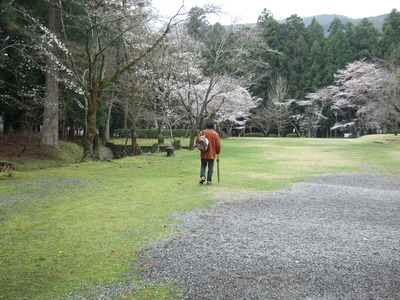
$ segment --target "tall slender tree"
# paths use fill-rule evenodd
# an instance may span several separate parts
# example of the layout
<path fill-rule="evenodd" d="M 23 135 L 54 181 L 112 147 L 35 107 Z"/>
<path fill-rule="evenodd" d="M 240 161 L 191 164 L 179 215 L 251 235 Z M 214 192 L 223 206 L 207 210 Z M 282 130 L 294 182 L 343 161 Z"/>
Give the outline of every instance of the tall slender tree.
<path fill-rule="evenodd" d="M 386 18 L 382 28 L 383 32 L 382 38 L 380 41 L 380 50 L 381 54 L 385 59 L 389 60 L 393 63 L 400 64 L 400 33 L 399 35 L 400 29 L 400 13 L 395 9 L 393 9 L 387 18 Z"/>
<path fill-rule="evenodd" d="M 347 38 L 345 31 L 345 27 L 339 18 L 335 18 L 331 24 L 329 30 L 330 34 L 323 51 L 324 62 L 323 79 L 323 84 L 328 85 L 332 83 L 334 78 L 334 74 L 340 69 L 345 67 L 347 63 L 352 60 L 353 56 L 349 40 Z"/>
<path fill-rule="evenodd" d="M 59 92 L 58 69 L 54 54 L 58 51 L 56 49 L 52 52 L 49 52 L 47 57 L 46 76 L 46 90 L 43 102 L 43 120 L 42 124 L 43 126 L 41 136 L 41 145 L 58 148 L 58 121 L 59 99 L 60 92 Z M 49 4 L 49 30 L 55 35 L 59 34 L 61 26 L 61 0 L 51 0 Z M 53 47 L 57 47 L 51 39 L 49 42 Z"/>
<path fill-rule="evenodd" d="M 95 159 L 99 158 L 98 145 L 97 120 L 96 116 L 103 99 L 104 91 L 108 88 L 125 72 L 136 65 L 162 41 L 171 28 L 182 21 L 172 18 L 158 35 L 151 35 L 146 26 L 151 19 L 149 12 L 146 8 L 147 1 L 135 0 L 113 1 L 112 2 L 91 0 L 87 1 L 79 0 L 72 0 L 68 3 L 82 10 L 68 21 L 70 25 L 77 29 L 73 32 L 79 35 L 80 44 L 72 43 L 65 34 L 64 54 L 66 59 L 67 72 L 64 74 L 78 87 L 85 98 L 86 120 L 83 159 Z M 124 64 L 116 64 L 114 47 L 121 39 L 130 46 Z M 62 21 L 64 26 L 68 24 L 66 19 Z M 68 28 L 64 27 L 62 32 L 67 32 Z"/>
<path fill-rule="evenodd" d="M 379 32 L 367 18 L 363 18 L 359 24 L 355 26 L 354 31 L 354 38 L 352 44 L 354 45 L 355 57 L 357 59 L 370 59 L 376 57 L 378 54 Z"/>

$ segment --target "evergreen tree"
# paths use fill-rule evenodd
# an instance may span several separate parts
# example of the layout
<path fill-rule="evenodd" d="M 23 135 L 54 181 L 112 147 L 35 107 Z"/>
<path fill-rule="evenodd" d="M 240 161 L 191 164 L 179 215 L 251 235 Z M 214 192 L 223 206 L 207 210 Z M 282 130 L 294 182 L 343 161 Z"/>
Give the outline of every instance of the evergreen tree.
<path fill-rule="evenodd" d="M 305 74 L 305 79 L 306 85 L 305 89 L 307 92 L 311 92 L 322 86 L 321 70 L 322 62 L 322 49 L 318 41 L 314 40 L 313 44 L 312 44 L 308 58 L 308 68 Z"/>
<path fill-rule="evenodd" d="M 309 54 L 309 48 L 307 43 L 303 35 L 300 35 L 296 41 L 296 48 L 293 49 L 293 53 L 289 62 L 288 61 L 288 66 L 290 71 L 288 79 L 289 83 L 289 97 L 301 98 L 307 94 L 307 80 L 306 75 L 308 68 L 307 62 Z"/>
<path fill-rule="evenodd" d="M 365 59 L 363 58 L 369 59 L 378 55 L 379 32 L 367 18 L 365 18 L 356 26 L 355 26 L 353 43 L 354 47 L 355 55 L 355 59 Z"/>
<path fill-rule="evenodd" d="M 261 42 L 253 46 L 256 48 L 254 52 L 260 53 L 261 58 L 265 64 L 268 64 L 269 68 L 269 76 L 262 78 L 253 85 L 251 89 L 254 95 L 258 96 L 264 99 L 268 99 L 268 88 L 270 85 L 271 78 L 276 78 L 279 74 L 284 59 L 282 50 L 283 50 L 284 33 L 282 24 L 279 24 L 268 10 L 265 9 L 259 17 L 256 28 L 256 34 L 260 35 Z M 276 50 L 274 51 L 266 51 L 269 49 Z"/>
<path fill-rule="evenodd" d="M 344 68 L 347 63 L 351 61 L 353 57 L 353 53 L 348 39 L 345 31 L 345 27 L 339 18 L 335 18 L 331 24 L 329 30 L 330 34 L 324 48 L 323 53 L 323 62 L 324 66 L 323 75 L 323 79 L 322 81 L 323 85 L 330 85 L 333 81 L 333 76 L 338 69 Z"/>
<path fill-rule="evenodd" d="M 303 20 L 296 15 L 293 15 L 287 19 L 284 27 L 286 39 L 284 46 L 285 68 L 280 70 L 280 74 L 284 76 L 288 81 L 288 97 L 301 97 L 306 94 L 304 90 L 305 84 L 303 75 L 306 69 L 307 69 L 306 64 L 309 48 L 305 39 L 306 33 L 305 26 Z"/>
<path fill-rule="evenodd" d="M 188 20 L 185 25 L 187 28 L 189 35 L 190 35 L 196 39 L 200 40 L 205 37 L 204 36 L 208 29 L 210 25 L 206 18 L 205 11 L 203 8 L 197 7 L 193 7 L 189 12 L 188 16 Z"/>
<path fill-rule="evenodd" d="M 349 62 L 353 61 L 355 58 L 355 27 L 353 23 L 351 22 L 347 22 L 344 26 L 344 31 L 346 38 L 349 42 L 350 47 L 350 51 L 352 54 L 351 58 L 348 59 L 350 60 Z"/>
<path fill-rule="evenodd" d="M 313 45 L 316 40 L 322 48 L 325 40 L 325 35 L 324 30 L 321 24 L 317 21 L 315 17 L 311 21 L 310 25 L 307 26 L 306 30 L 306 34 L 307 40 L 310 45 Z"/>
<path fill-rule="evenodd" d="M 43 94 L 44 77 L 42 72 L 39 67 L 41 63 L 34 50 L 35 42 L 34 38 L 26 32 L 26 28 L 29 24 L 20 12 L 28 9 L 40 19 L 46 21 L 48 16 L 47 12 L 44 8 L 49 6 L 45 0 L 36 0 L 28 1 L 17 0 L 15 1 L 0 1 L 0 95 L 1 99 L 0 104 L 0 113 L 4 120 L 3 134 L 8 134 L 12 129 L 16 131 L 25 130 L 31 131 L 38 126 L 41 113 L 40 110 L 40 105 Z"/>
<path fill-rule="evenodd" d="M 380 50 L 381 54 L 384 58 L 389 60 L 396 64 L 400 64 L 400 14 L 397 10 L 393 9 L 389 16 L 385 20 L 382 30 L 383 30 L 383 35 L 380 41 Z"/>
<path fill-rule="evenodd" d="M 306 84 L 305 91 L 310 92 L 315 91 L 317 88 L 322 87 L 322 80 L 321 76 L 322 64 L 322 50 L 324 46 L 326 38 L 325 39 L 324 31 L 322 25 L 317 22 L 315 18 L 313 18 L 311 23 L 306 29 L 306 35 L 308 44 L 310 47 L 309 54 L 307 58 L 307 70 L 304 75 Z"/>

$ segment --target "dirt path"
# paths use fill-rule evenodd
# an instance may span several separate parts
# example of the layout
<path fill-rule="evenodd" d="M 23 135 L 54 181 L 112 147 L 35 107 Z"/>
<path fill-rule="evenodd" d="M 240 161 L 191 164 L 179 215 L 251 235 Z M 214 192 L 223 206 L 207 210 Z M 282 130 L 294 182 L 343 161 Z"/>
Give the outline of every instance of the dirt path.
<path fill-rule="evenodd" d="M 100 146 L 99 149 L 99 153 L 100 157 L 101 157 L 109 159 L 113 159 L 113 155 L 112 151 L 108 148 L 103 146 Z"/>

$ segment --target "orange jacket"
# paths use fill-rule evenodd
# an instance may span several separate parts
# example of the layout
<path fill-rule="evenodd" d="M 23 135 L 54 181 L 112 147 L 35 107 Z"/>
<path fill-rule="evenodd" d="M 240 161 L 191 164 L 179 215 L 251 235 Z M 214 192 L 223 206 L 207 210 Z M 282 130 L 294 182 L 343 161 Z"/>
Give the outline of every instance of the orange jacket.
<path fill-rule="evenodd" d="M 208 151 L 206 152 L 201 152 L 201 158 L 204 159 L 211 159 L 215 160 L 217 154 L 219 154 L 221 150 L 221 143 L 219 135 L 217 132 L 211 129 L 205 129 L 204 131 L 209 141 Z M 201 134 L 202 136 L 202 131 L 200 131 L 196 139 L 196 144 Z"/>

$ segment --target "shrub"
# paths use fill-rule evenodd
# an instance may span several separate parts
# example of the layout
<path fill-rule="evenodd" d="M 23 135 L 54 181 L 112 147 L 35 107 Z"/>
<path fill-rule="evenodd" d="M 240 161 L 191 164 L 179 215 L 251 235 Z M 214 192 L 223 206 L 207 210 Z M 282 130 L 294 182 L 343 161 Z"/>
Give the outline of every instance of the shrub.
<path fill-rule="evenodd" d="M 172 129 L 172 133 L 174 138 L 186 138 L 190 137 L 191 133 L 191 130 L 183 129 Z M 164 135 L 168 137 L 170 136 L 169 130 L 164 130 Z"/>
<path fill-rule="evenodd" d="M 263 133 L 248 133 L 244 136 L 249 137 L 265 137 Z"/>
<path fill-rule="evenodd" d="M 138 128 L 137 133 L 138 138 L 153 139 L 157 139 L 158 137 L 158 130 L 156 129 L 139 129 Z"/>
<path fill-rule="evenodd" d="M 151 139 L 157 139 L 158 137 L 158 130 L 156 129 L 138 129 L 137 132 L 137 136 L 138 138 Z M 186 138 L 190 136 L 191 131 L 186 129 L 173 129 L 172 132 L 174 138 Z M 130 137 L 130 129 L 116 129 L 116 134 L 117 134 L 119 138 L 125 138 Z M 168 129 L 164 129 L 164 136 L 168 138 L 170 137 L 170 133 Z"/>
<path fill-rule="evenodd" d="M 125 138 L 130 136 L 130 130 L 128 129 L 116 129 L 115 132 L 116 130 L 117 137 L 121 138 Z"/>
<path fill-rule="evenodd" d="M 277 135 L 275 134 L 268 134 L 268 137 L 277 137 Z"/>
<path fill-rule="evenodd" d="M 287 137 L 296 137 L 297 139 L 298 135 L 295 133 L 290 133 L 285 136 Z"/>

